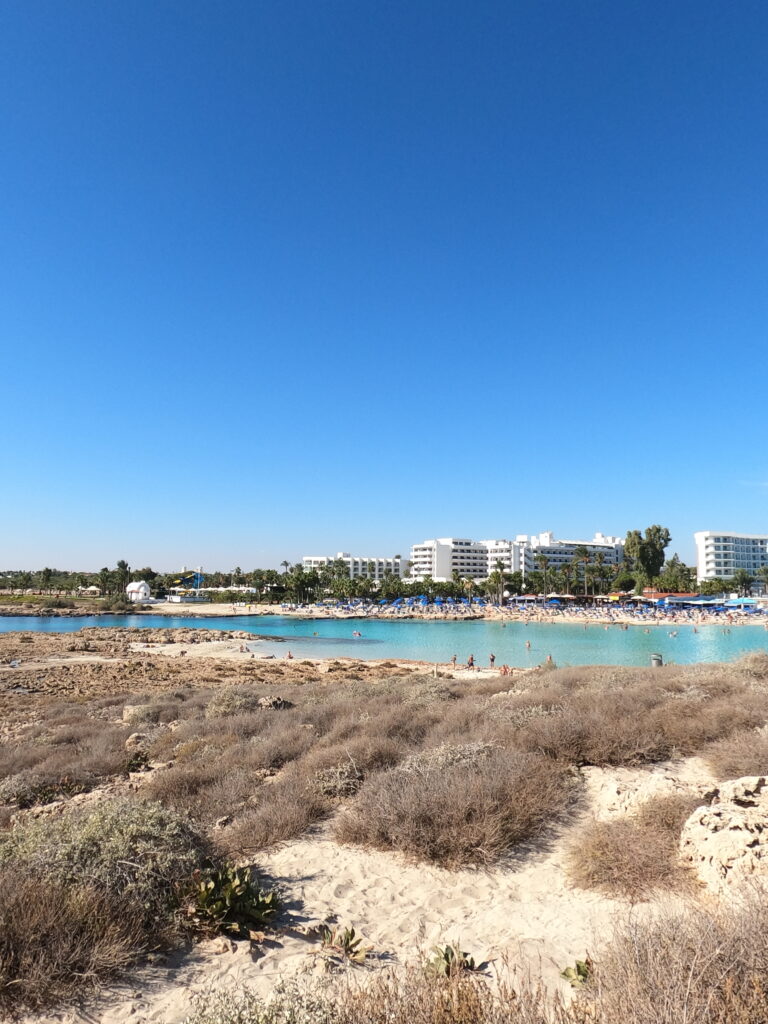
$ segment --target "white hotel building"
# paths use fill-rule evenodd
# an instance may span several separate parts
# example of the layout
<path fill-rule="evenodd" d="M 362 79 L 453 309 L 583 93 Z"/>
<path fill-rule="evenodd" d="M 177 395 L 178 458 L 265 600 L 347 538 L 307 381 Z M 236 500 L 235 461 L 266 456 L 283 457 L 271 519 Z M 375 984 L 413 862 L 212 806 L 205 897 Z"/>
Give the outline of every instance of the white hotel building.
<path fill-rule="evenodd" d="M 546 556 L 549 569 L 558 569 L 573 562 L 577 548 L 585 548 L 589 555 L 590 562 L 594 563 L 599 555 L 603 555 L 603 564 L 613 566 L 620 564 L 624 557 L 624 538 L 607 536 L 597 532 L 591 540 L 557 540 L 552 532 L 543 532 L 534 536 L 519 535 L 515 542 L 521 546 L 525 574 L 538 569 L 537 558 Z"/>
<path fill-rule="evenodd" d="M 343 551 L 334 556 L 305 556 L 301 559 L 304 571 L 319 570 L 331 563 L 337 561 L 345 562 L 351 579 L 363 578 L 379 581 L 388 573 L 400 577 L 402 573 L 402 560 L 399 556 L 393 557 L 357 557 Z"/>
<path fill-rule="evenodd" d="M 521 571 L 524 575 L 538 569 L 536 557 L 546 556 L 549 568 L 559 568 L 572 562 L 577 548 L 585 547 L 593 563 L 601 553 L 605 565 L 617 565 L 624 560 L 624 539 L 598 533 L 590 540 L 557 540 L 551 531 L 532 536 L 518 535 L 515 540 L 488 540 L 476 541 L 465 538 L 440 538 L 425 541 L 411 548 L 411 574 L 414 579 L 422 579 L 428 576 L 437 581 L 450 581 L 455 571 L 464 578 L 483 579 L 496 570 L 499 560 L 503 563 L 505 572 Z"/>
<path fill-rule="evenodd" d="M 414 545 L 411 550 L 411 575 L 415 580 L 430 577 L 437 581 L 450 581 L 456 571 L 463 577 L 482 579 L 488 575 L 488 553 L 484 543 L 463 538 L 440 538 L 425 541 L 421 544 Z"/>
<path fill-rule="evenodd" d="M 702 531 L 694 533 L 697 555 L 697 576 L 699 580 L 714 579 L 730 579 L 738 569 L 743 569 L 756 577 L 760 569 L 768 565 L 768 535 L 754 535 L 727 533 L 712 531 Z"/>

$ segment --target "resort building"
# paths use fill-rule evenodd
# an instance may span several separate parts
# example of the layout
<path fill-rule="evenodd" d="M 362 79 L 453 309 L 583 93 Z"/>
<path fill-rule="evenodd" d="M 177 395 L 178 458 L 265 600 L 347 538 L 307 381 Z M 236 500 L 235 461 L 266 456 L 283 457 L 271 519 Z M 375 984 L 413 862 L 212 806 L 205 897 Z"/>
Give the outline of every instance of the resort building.
<path fill-rule="evenodd" d="M 464 538 L 439 538 L 425 541 L 412 547 L 411 552 L 411 575 L 415 580 L 430 577 L 437 581 L 451 581 L 455 571 L 464 578 L 483 579 L 488 575 L 488 550 L 484 543 Z"/>
<path fill-rule="evenodd" d="M 335 562 L 344 562 L 347 567 L 348 574 L 351 579 L 365 578 L 380 581 L 387 573 L 399 577 L 402 573 L 402 560 L 400 556 L 388 557 L 357 557 L 345 552 L 341 552 L 334 556 L 303 556 L 302 565 L 305 571 L 319 570 Z"/>
<path fill-rule="evenodd" d="M 761 569 L 768 566 L 768 536 L 727 533 L 711 531 L 702 531 L 694 533 L 697 555 L 697 575 L 699 580 L 716 579 L 730 579 L 738 569 L 742 569 L 757 577 Z"/>
<path fill-rule="evenodd" d="M 624 538 L 607 536 L 597 531 L 591 540 L 557 540 L 552 532 L 548 531 L 535 535 L 517 535 L 515 543 L 521 547 L 522 571 L 527 573 L 538 569 L 539 565 L 537 561 L 541 556 L 547 557 L 547 569 L 559 569 L 568 564 L 572 564 L 576 556 L 577 549 L 584 548 L 588 552 L 590 565 L 600 561 L 607 566 L 615 566 L 621 563 L 624 557 Z"/>
<path fill-rule="evenodd" d="M 557 569 L 574 561 L 577 549 L 586 548 L 590 563 L 602 562 L 605 566 L 615 566 L 623 561 L 624 539 L 596 533 L 591 540 L 558 540 L 551 531 L 532 536 L 518 535 L 514 541 L 502 539 L 475 541 L 470 539 L 446 538 L 428 540 L 411 548 L 411 576 L 418 580 L 428 576 L 438 581 L 450 581 L 456 572 L 464 578 L 483 579 L 496 570 L 499 562 L 503 564 L 505 572 L 521 572 L 525 575 L 539 568 L 539 557 L 546 556 L 548 568 Z"/>
<path fill-rule="evenodd" d="M 486 549 L 487 557 L 487 575 L 497 570 L 498 562 L 502 563 L 504 572 L 510 572 L 523 571 L 524 547 L 515 541 L 506 540 L 484 540 L 480 542 Z"/>

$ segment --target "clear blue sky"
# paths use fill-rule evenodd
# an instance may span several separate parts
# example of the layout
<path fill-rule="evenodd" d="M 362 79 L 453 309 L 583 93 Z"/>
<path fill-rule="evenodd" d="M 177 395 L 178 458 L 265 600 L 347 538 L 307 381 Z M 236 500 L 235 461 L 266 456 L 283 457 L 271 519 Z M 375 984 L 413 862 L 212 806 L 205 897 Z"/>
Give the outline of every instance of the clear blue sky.
<path fill-rule="evenodd" d="M 673 532 L 673 548 L 690 559 L 696 528 L 768 532 L 765 371 L 768 318 L 768 4 L 751 0 L 442 1 L 296 0 L 134 0 L 5 0 L 0 9 L 0 337 L 3 355 L 0 567 L 98 568 L 125 557 L 134 565 L 272 566 L 308 553 L 406 554 L 411 543 L 433 536 L 503 537 L 549 529 L 564 537 L 618 532 L 660 521 Z"/>

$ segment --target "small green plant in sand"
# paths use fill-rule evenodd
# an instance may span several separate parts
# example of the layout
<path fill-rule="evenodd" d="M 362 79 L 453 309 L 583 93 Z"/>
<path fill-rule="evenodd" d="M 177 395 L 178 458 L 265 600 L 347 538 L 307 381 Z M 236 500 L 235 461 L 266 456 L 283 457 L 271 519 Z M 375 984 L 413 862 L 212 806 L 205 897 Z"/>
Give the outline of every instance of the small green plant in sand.
<path fill-rule="evenodd" d="M 226 865 L 218 869 L 195 872 L 190 911 L 191 919 L 200 927 L 214 929 L 238 938 L 258 939 L 262 937 L 261 930 L 272 923 L 281 906 L 280 896 L 275 889 L 267 890 L 261 888 L 249 869 Z"/>
<path fill-rule="evenodd" d="M 432 951 L 433 955 L 427 964 L 427 971 L 431 974 L 452 978 L 465 973 L 481 973 L 487 968 L 487 963 L 476 964 L 475 959 L 468 952 L 462 951 L 457 941 L 443 946 L 435 946 Z"/>
<path fill-rule="evenodd" d="M 582 987 L 587 984 L 591 977 L 593 972 L 593 962 L 588 955 L 585 960 L 576 960 L 574 966 L 569 966 L 562 970 L 560 976 L 567 981 L 568 981 L 572 988 L 577 989 Z"/>
<path fill-rule="evenodd" d="M 357 935 L 354 928 L 347 928 L 323 926 L 320 930 L 321 946 L 320 954 L 340 966 L 362 966 L 373 947 L 363 945 L 363 938 Z"/>

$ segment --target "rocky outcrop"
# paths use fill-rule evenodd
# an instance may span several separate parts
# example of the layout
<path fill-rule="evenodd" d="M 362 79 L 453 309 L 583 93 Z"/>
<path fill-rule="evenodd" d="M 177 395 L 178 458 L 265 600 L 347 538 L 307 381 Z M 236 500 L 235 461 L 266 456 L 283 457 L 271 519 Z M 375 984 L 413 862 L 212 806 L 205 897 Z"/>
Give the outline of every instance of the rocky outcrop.
<path fill-rule="evenodd" d="M 691 867 L 699 879 L 710 892 L 722 895 L 749 881 L 768 882 L 768 777 L 754 776 L 723 783 L 711 793 L 709 803 L 696 809 L 686 822 L 681 833 L 680 850 L 683 863 Z"/>

